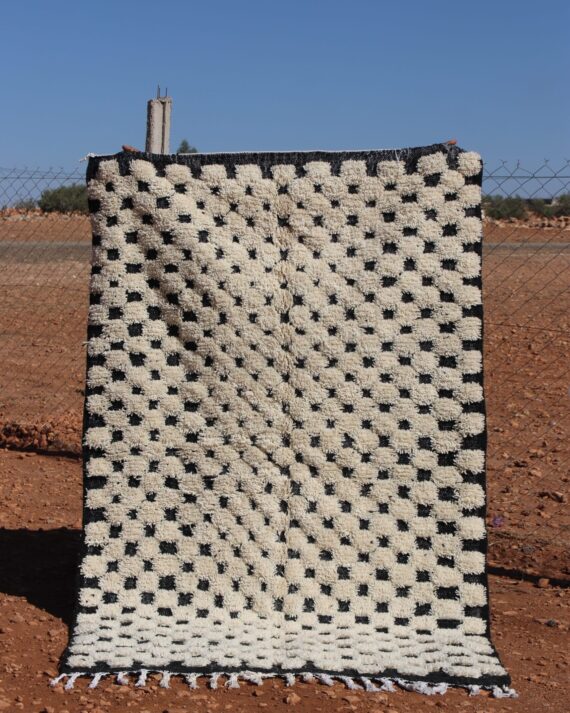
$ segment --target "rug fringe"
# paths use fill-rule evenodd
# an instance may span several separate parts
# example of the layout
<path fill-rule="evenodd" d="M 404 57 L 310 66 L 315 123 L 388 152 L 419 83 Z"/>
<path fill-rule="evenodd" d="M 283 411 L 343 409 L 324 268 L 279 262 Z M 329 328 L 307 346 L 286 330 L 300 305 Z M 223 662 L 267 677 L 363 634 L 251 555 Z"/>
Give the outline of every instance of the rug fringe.
<path fill-rule="evenodd" d="M 94 675 L 88 687 L 92 689 L 97 687 L 101 679 L 106 675 L 108 674 L 100 672 Z"/>
<path fill-rule="evenodd" d="M 143 687 L 146 683 L 147 678 L 148 674 L 148 670 L 146 669 L 141 669 L 138 680 L 135 684 L 138 687 Z"/>
<path fill-rule="evenodd" d="M 334 685 L 335 681 L 341 681 L 349 690 L 363 690 L 367 692 L 395 692 L 397 685 L 401 688 L 428 696 L 445 694 L 450 687 L 464 688 L 474 697 L 484 690 L 489 690 L 494 698 L 517 698 L 518 694 L 514 689 L 507 686 L 466 684 L 430 683 L 422 681 L 411 681 L 399 678 L 380 678 L 372 676 L 359 676 L 333 675 L 309 672 L 276 674 L 262 672 L 248 671 L 226 673 L 222 671 L 205 674 L 200 672 L 192 673 L 179 673 L 161 670 L 142 669 L 138 671 L 123 671 L 113 674 L 109 672 L 86 673 L 76 672 L 61 674 L 50 680 L 50 686 L 56 686 L 65 679 L 64 690 L 72 690 L 77 679 L 82 676 L 91 677 L 88 689 L 96 688 L 103 677 L 114 675 L 118 685 L 131 685 L 130 675 L 138 674 L 135 684 L 136 687 L 146 686 L 148 674 L 157 673 L 161 676 L 159 686 L 163 688 L 169 688 L 171 677 L 180 676 L 192 690 L 199 688 L 198 678 L 207 678 L 210 689 L 219 688 L 221 678 L 225 678 L 224 687 L 231 688 L 240 688 L 240 680 L 262 686 L 263 679 L 278 677 L 284 678 L 286 686 L 293 686 L 297 681 L 310 682 L 318 681 L 328 686 Z"/>

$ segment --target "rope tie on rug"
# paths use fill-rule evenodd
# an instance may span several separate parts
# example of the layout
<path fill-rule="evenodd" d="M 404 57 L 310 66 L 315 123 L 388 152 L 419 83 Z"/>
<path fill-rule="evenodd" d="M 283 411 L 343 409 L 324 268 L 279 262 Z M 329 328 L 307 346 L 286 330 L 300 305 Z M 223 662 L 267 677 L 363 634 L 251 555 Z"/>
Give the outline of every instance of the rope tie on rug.
<path fill-rule="evenodd" d="M 210 688 L 213 689 L 217 689 L 218 687 L 218 682 L 219 678 L 223 675 L 223 672 L 215 672 L 210 675 Z"/>
<path fill-rule="evenodd" d="M 336 677 L 340 681 L 344 682 L 348 689 L 353 690 L 362 690 L 361 686 L 356 683 L 353 678 L 349 676 L 340 675 Z"/>
<path fill-rule="evenodd" d="M 242 678 L 247 681 L 249 681 L 257 685 L 262 685 L 263 680 L 261 675 L 262 674 L 250 671 L 247 671 L 242 674 Z"/>
<path fill-rule="evenodd" d="M 69 690 L 73 689 L 75 682 L 80 675 L 81 677 L 81 672 L 75 672 L 70 675 L 69 678 L 64 687 L 65 690 Z"/>
<path fill-rule="evenodd" d="M 500 687 L 495 685 L 492 690 L 493 697 L 498 698 L 518 698 L 518 694 L 515 689 L 507 686 Z"/>
<path fill-rule="evenodd" d="M 413 681 L 413 682 L 397 679 L 396 680 L 397 684 L 406 690 L 408 690 L 424 694 L 429 696 L 438 694 L 441 695 L 445 694 L 448 689 L 448 684 L 444 683 L 436 684 L 432 684 L 422 681 Z"/>
<path fill-rule="evenodd" d="M 97 687 L 100 681 L 103 677 L 107 675 L 108 674 L 103 672 L 99 672 L 94 675 L 92 680 L 89 685 L 88 688 L 92 689 Z"/>
<path fill-rule="evenodd" d="M 66 678 L 68 674 L 64 673 L 63 673 L 50 680 L 50 685 L 53 687 Z"/>
<path fill-rule="evenodd" d="M 196 673 L 191 673 L 193 674 L 186 674 L 184 677 L 187 684 L 191 689 L 196 689 L 198 688 L 198 684 L 197 679 L 199 678 L 200 674 Z"/>
<path fill-rule="evenodd" d="M 163 688 L 169 688 L 170 686 L 170 680 L 172 675 L 171 673 L 167 671 L 163 671 L 162 673 L 162 677 L 159 685 Z"/>
<path fill-rule="evenodd" d="M 146 669 L 141 669 L 138 679 L 135 685 L 138 687 L 143 687 L 146 683 L 147 678 L 148 674 L 148 670 Z"/>

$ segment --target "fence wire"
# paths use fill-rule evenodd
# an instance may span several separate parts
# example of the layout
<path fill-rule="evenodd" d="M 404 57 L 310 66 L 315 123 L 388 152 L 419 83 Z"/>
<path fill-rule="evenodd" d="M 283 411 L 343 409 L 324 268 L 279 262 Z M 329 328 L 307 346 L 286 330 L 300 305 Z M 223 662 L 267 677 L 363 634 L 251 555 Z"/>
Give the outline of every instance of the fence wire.
<path fill-rule="evenodd" d="M 568 429 L 570 418 L 570 361 L 568 357 L 570 327 L 570 161 L 546 162 L 532 170 L 505 162 L 483 173 L 483 280 L 485 327 L 485 388 L 487 404 L 490 523 L 499 546 L 505 546 L 505 561 L 532 558 L 538 547 L 557 573 L 570 574 L 561 549 L 570 542 L 570 520 L 566 504 L 570 456 Z M 0 168 L 0 446 L 80 453 L 91 242 L 89 218 L 83 211 L 85 170 L 81 167 L 72 170 Z"/>

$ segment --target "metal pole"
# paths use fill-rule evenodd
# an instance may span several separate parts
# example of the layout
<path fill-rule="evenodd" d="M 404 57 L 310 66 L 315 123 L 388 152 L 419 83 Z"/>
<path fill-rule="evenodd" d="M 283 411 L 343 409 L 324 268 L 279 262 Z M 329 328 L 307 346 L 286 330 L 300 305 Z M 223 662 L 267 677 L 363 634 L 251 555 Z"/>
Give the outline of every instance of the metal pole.
<path fill-rule="evenodd" d="M 146 152 L 161 154 L 166 154 L 170 153 L 170 130 L 172 106 L 172 97 L 166 96 L 160 97 L 160 88 L 158 86 L 157 97 L 148 101 L 147 108 Z"/>

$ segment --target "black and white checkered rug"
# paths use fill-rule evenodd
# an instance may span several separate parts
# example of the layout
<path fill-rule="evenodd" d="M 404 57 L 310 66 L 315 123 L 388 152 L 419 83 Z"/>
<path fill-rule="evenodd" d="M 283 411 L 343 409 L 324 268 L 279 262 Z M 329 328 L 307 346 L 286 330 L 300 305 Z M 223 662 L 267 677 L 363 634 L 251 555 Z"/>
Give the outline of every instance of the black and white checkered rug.
<path fill-rule="evenodd" d="M 297 676 L 385 691 L 395 684 L 428 693 L 442 693 L 450 685 L 491 688 L 497 696 L 515 694 L 489 638 L 485 519 L 485 412 L 482 365 L 481 241 L 481 156 L 449 144 L 395 150 L 171 155 L 127 153 L 89 158 L 87 177 L 93 235 L 84 428 L 84 534 L 76 615 L 59 677 L 70 689 L 79 675 L 90 675 L 92 686 L 108 673 L 143 685 L 149 672 L 183 675 L 192 687 L 206 674 L 214 686 L 278 675 L 293 683 Z"/>

